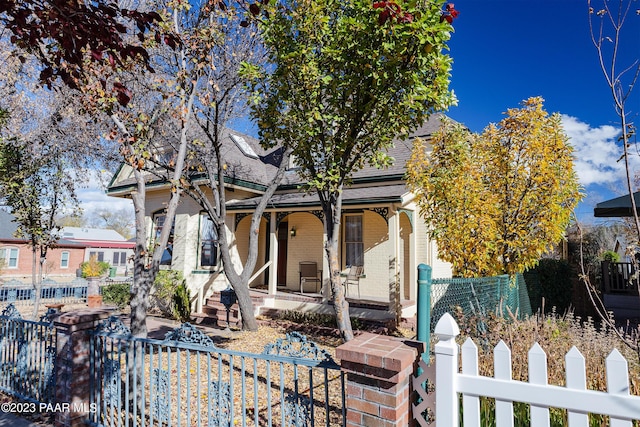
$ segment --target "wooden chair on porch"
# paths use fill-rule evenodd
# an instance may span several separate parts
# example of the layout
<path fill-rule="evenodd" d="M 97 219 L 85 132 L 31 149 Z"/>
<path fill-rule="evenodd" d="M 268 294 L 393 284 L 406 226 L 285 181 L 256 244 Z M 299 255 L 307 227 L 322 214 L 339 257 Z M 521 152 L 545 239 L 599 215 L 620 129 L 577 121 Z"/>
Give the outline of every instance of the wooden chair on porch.
<path fill-rule="evenodd" d="M 309 282 L 315 282 L 315 287 L 314 289 L 316 293 L 319 292 L 318 288 L 318 284 L 322 285 L 322 270 L 318 270 L 316 262 L 308 261 L 304 261 L 299 263 L 300 286 L 300 291 L 303 295 L 304 292 L 305 284 Z"/>
<path fill-rule="evenodd" d="M 349 285 L 356 286 L 358 290 L 358 298 L 360 298 L 360 291 L 359 287 L 360 283 L 359 282 L 364 270 L 364 266 L 352 266 L 350 267 L 343 285 L 344 285 L 345 289 L 345 296 L 348 296 L 349 292 Z"/>

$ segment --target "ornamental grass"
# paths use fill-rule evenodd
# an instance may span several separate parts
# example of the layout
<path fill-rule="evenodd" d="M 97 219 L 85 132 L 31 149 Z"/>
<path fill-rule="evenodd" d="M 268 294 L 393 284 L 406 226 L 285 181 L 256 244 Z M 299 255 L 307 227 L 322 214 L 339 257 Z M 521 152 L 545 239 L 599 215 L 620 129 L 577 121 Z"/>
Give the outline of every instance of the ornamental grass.
<path fill-rule="evenodd" d="M 640 395 L 640 351 L 638 347 L 640 331 L 637 325 L 630 325 L 615 332 L 603 322 L 602 327 L 591 318 L 583 319 L 570 312 L 561 315 L 553 311 L 546 315 L 540 314 L 520 320 L 511 314 L 507 317 L 493 314 L 465 317 L 460 309 L 456 314 L 461 333 L 458 339 L 460 345 L 469 337 L 473 339 L 478 348 L 479 366 L 480 375 L 493 377 L 493 348 L 502 340 L 511 350 L 513 380 L 528 382 L 528 352 L 536 341 L 547 354 L 548 384 L 565 386 L 565 355 L 575 345 L 586 360 L 587 389 L 607 392 L 607 383 L 605 360 L 615 347 L 621 352 L 628 362 L 630 389 L 631 395 Z M 481 417 L 483 426 L 495 426 L 495 400 L 490 398 L 481 398 Z M 522 403 L 514 403 L 514 426 L 530 426 L 529 405 Z M 568 425 L 566 409 L 550 408 L 551 426 L 559 427 Z M 609 426 L 609 417 L 597 414 L 589 414 L 589 427 Z M 640 427 L 640 420 L 634 420 L 633 427 Z M 625 339 L 626 343 L 620 338 L 619 333 Z"/>

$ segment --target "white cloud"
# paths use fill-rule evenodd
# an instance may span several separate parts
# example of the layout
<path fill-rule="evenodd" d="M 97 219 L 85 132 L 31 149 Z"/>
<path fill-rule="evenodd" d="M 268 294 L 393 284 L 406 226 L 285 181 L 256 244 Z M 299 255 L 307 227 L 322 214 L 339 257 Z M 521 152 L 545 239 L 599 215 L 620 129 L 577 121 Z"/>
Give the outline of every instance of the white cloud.
<path fill-rule="evenodd" d="M 592 184 L 613 185 L 619 184 L 624 181 L 626 174 L 623 161 L 618 161 L 622 153 L 621 144 L 617 143 L 619 128 L 608 125 L 604 125 L 594 128 L 574 117 L 562 114 L 562 124 L 572 146 L 576 157 L 575 166 L 576 172 L 582 185 L 586 187 Z M 640 170 L 640 156 L 631 154 L 629 159 L 632 171 Z"/>
<path fill-rule="evenodd" d="M 89 214 L 94 211 L 107 210 L 114 211 L 118 211 L 122 209 L 129 209 L 133 212 L 132 203 L 130 199 L 111 197 L 107 196 L 105 192 L 108 184 L 112 176 L 112 172 L 102 171 L 76 171 L 78 178 L 76 182 L 80 183 L 76 189 L 80 202 L 82 208 L 85 215 Z"/>

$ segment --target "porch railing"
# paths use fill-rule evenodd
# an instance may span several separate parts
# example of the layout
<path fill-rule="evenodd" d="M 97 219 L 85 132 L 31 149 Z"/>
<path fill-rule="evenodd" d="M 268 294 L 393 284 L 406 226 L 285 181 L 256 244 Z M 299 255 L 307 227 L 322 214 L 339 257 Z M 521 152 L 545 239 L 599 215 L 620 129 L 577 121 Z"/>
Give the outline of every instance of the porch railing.
<path fill-rule="evenodd" d="M 604 294 L 638 295 L 639 284 L 640 280 L 632 262 L 616 262 L 602 261 L 601 265 L 604 289 Z"/>

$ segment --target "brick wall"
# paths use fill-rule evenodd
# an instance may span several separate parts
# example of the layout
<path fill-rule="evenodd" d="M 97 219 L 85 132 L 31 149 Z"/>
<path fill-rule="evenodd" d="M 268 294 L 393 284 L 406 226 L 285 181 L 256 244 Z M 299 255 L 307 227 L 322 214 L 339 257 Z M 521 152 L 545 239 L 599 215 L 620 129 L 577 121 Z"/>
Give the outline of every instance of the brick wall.
<path fill-rule="evenodd" d="M 341 360 L 341 367 L 347 373 L 345 406 L 346 406 L 347 427 L 403 427 L 411 425 L 413 421 L 411 410 L 411 376 L 417 368 L 417 364 L 424 350 L 424 343 L 368 333 L 364 333 L 336 349 L 336 357 Z"/>

